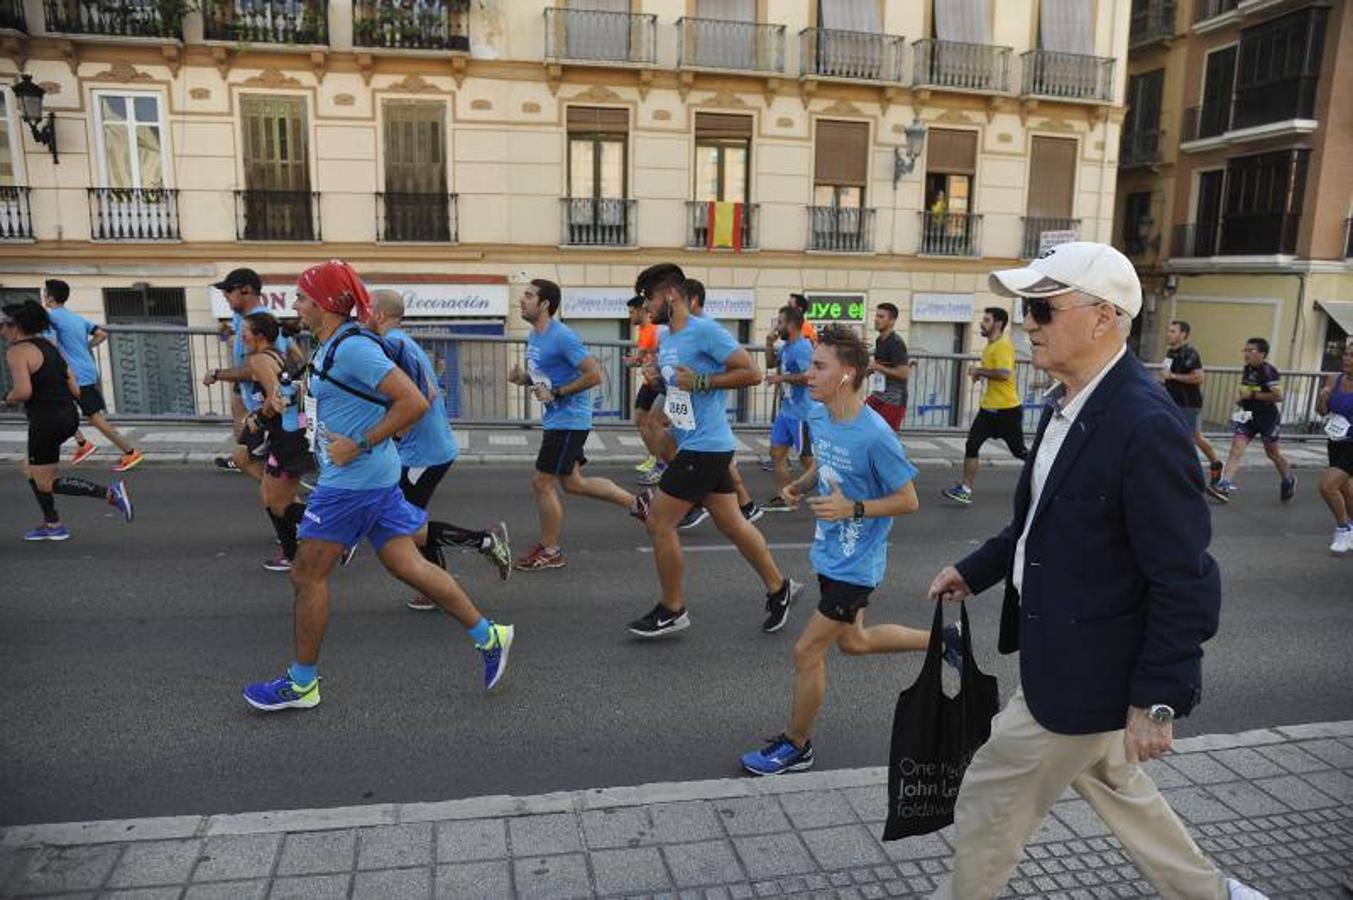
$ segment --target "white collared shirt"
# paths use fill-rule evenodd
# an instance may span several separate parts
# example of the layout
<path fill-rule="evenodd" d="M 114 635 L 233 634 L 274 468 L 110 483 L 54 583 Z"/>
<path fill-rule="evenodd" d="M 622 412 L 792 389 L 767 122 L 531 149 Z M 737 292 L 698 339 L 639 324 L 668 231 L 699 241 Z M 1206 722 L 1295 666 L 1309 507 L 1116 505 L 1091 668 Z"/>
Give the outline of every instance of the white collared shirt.
<path fill-rule="evenodd" d="M 1127 351 L 1125 344 L 1074 398 L 1063 405 L 1061 400 L 1065 392 L 1064 386 L 1059 384 L 1050 389 L 1044 399 L 1054 403 L 1056 408 L 1044 432 L 1036 454 L 1031 475 L 1029 504 L 1022 532 L 1016 544 L 1012 573 L 1013 585 L 1017 591 L 1022 591 L 1025 563 L 1025 546 L 1047 477 L 1056 460 L 1058 454 L 1076 419 L 1091 395 L 1105 376 Z"/>

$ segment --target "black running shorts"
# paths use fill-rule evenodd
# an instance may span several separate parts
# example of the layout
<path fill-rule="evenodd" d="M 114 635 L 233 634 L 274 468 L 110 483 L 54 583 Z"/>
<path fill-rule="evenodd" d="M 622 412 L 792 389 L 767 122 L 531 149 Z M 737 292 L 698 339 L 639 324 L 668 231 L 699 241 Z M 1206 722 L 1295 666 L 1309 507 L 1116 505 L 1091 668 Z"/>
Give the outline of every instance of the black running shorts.
<path fill-rule="evenodd" d="M 861 610 L 868 606 L 873 588 L 866 587 L 833 579 L 824 575 L 818 575 L 821 599 L 817 610 L 828 619 L 847 624 L 853 623 Z"/>
<path fill-rule="evenodd" d="M 660 490 L 672 497 L 694 503 L 700 503 L 710 493 L 729 494 L 737 491 L 729 469 L 734 456 L 734 451 L 720 452 L 708 452 L 680 450 L 664 470 L 659 486 Z"/>
<path fill-rule="evenodd" d="M 80 386 L 80 395 L 78 399 L 78 404 L 80 411 L 84 416 L 88 417 L 106 410 L 106 403 L 98 386 L 94 384 Z"/>
<path fill-rule="evenodd" d="M 1353 439 L 1338 441 L 1327 441 L 1327 447 L 1329 467 L 1339 469 L 1353 477 Z"/>
<path fill-rule="evenodd" d="M 310 451 L 304 430 L 290 431 L 276 429 L 269 431 L 268 450 L 265 471 L 268 476 L 275 478 L 285 477 L 297 479 L 314 468 L 314 461 Z"/>
<path fill-rule="evenodd" d="M 573 472 L 576 465 L 586 464 L 584 449 L 590 430 L 576 430 L 548 429 L 543 432 L 542 442 L 535 465 L 536 470 L 543 473 L 563 477 Z"/>
<path fill-rule="evenodd" d="M 655 402 L 664 396 L 664 393 L 654 389 L 645 381 L 641 386 L 636 397 L 635 404 L 636 408 L 646 411 L 651 410 Z"/>
<path fill-rule="evenodd" d="M 996 410 L 980 409 L 971 424 L 965 447 L 965 458 L 974 459 L 978 457 L 981 446 L 988 440 L 995 438 L 1003 439 L 1012 454 L 1018 459 L 1023 460 L 1027 455 L 1023 432 L 1023 408 L 1018 406 L 1012 408 Z"/>
<path fill-rule="evenodd" d="M 27 457 L 29 465 L 53 465 L 59 463 L 61 446 L 77 432 L 79 420 L 77 409 L 74 403 L 53 407 L 36 407 L 28 411 Z"/>
<path fill-rule="evenodd" d="M 406 500 L 420 509 L 426 510 L 436 489 L 453 463 L 451 461 L 434 466 L 410 468 L 406 466 L 401 468 L 400 488 Z"/>

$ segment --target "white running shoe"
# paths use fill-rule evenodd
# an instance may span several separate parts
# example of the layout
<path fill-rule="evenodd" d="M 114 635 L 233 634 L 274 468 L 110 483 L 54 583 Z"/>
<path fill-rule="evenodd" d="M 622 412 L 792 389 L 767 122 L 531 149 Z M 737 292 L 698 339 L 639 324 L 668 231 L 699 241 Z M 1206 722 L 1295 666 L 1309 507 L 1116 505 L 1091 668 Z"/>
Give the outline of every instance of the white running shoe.
<path fill-rule="evenodd" d="M 1353 549 L 1353 528 L 1336 528 L 1333 533 L 1332 542 L 1329 549 L 1332 554 L 1339 555 L 1344 555 Z"/>
<path fill-rule="evenodd" d="M 1229 900 L 1268 900 L 1267 895 L 1232 878 L 1226 878 L 1226 885 Z"/>

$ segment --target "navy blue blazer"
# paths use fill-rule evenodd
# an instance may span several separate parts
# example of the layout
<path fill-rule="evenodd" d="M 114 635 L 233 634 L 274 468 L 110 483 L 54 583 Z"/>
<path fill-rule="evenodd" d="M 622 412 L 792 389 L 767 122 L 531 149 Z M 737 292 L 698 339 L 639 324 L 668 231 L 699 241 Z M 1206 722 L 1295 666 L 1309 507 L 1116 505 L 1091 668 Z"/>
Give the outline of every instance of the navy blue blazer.
<path fill-rule="evenodd" d="M 974 595 L 1004 580 L 1006 585 L 999 640 L 1001 653 L 1021 651 L 1020 670 L 1025 699 L 1037 722 L 1052 732 L 1067 734 L 1099 733 L 1123 728 L 1128 707 L 1167 703 L 1182 717 L 1200 700 L 1202 644 L 1217 631 L 1220 600 L 1219 570 L 1209 553 L 1210 515 L 1190 430 L 1175 404 L 1129 351 L 1104 376 L 1074 422 L 1047 477 L 1026 543 L 1023 592 L 1016 592 L 1011 581 L 1015 547 L 1023 529 L 1031 497 L 1030 479 L 1037 450 L 1052 413 L 1045 409 L 1036 441 L 1017 483 L 1012 523 L 956 566 Z"/>

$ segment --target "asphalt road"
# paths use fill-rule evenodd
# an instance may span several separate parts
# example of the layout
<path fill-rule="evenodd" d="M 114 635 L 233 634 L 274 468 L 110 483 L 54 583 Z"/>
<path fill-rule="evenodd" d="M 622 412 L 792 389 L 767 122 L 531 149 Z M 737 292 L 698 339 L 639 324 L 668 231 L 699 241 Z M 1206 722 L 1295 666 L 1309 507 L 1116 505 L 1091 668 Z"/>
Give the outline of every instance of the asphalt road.
<path fill-rule="evenodd" d="M 258 564 L 274 548 L 251 482 L 203 468 L 147 467 L 132 473 L 138 520 L 129 527 L 96 502 L 60 498 L 74 538 L 63 544 L 24 545 L 16 537 L 36 521 L 36 506 L 14 466 L 0 472 L 0 824 L 448 799 L 735 775 L 737 755 L 782 728 L 788 705 L 792 642 L 817 597 L 813 586 L 782 634 L 761 635 L 762 593 L 753 574 L 708 524 L 686 536 L 692 629 L 668 643 L 631 640 L 622 626 L 655 602 L 656 578 L 642 529 L 613 508 L 580 499 L 567 502 L 565 571 L 517 574 L 506 586 L 473 553 L 453 558 L 452 567 L 488 613 L 518 626 L 512 669 L 500 694 L 483 695 L 477 656 L 451 619 L 403 609 L 404 589 L 387 578 L 367 548 L 333 580 L 335 608 L 322 660 L 324 703 L 310 712 L 254 713 L 239 697 L 243 683 L 277 675 L 290 658 L 290 585 Z M 1280 506 L 1272 472 L 1247 471 L 1235 502 L 1214 512 L 1214 549 L 1226 578 L 1222 629 L 1207 647 L 1205 703 L 1176 729 L 1181 736 L 1353 717 L 1347 662 L 1353 627 L 1353 560 L 1328 556 L 1329 519 L 1307 473 L 1294 504 Z M 927 627 L 933 610 L 923 593 L 935 571 L 1000 526 L 1008 513 L 1013 471 L 984 471 L 973 509 L 952 509 L 937 497 L 950 471 L 922 470 L 923 510 L 894 528 L 888 577 L 869 617 Z M 830 660 L 828 699 L 815 739 L 819 767 L 885 764 L 894 698 L 919 672 L 920 655 Z M 504 518 L 521 550 L 535 533 L 525 468 L 466 467 L 449 475 L 432 507 L 436 517 L 469 524 Z M 1015 685 L 1015 660 L 994 653 L 999 595 L 993 590 L 972 605 L 979 663 L 999 676 L 1003 696 Z M 778 515 L 761 520 L 783 569 L 809 580 L 807 515 Z M 755 490 L 768 495 L 770 476 L 744 466 Z"/>

